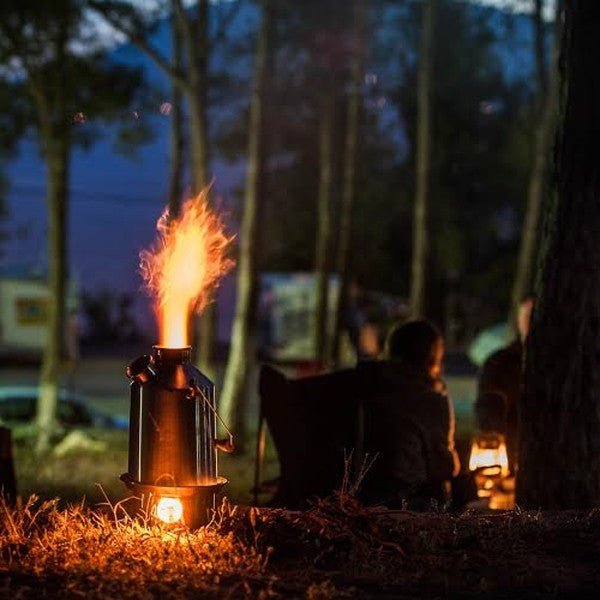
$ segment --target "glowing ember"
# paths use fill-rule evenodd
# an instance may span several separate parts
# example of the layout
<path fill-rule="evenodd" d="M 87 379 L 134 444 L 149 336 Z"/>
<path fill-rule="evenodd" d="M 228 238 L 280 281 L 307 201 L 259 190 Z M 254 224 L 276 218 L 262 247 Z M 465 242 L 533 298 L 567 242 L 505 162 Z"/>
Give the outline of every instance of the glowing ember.
<path fill-rule="evenodd" d="M 172 497 L 161 497 L 156 506 L 156 516 L 165 523 L 170 524 L 175 523 L 181 519 L 183 514 L 183 507 L 181 502 L 178 498 Z"/>
<path fill-rule="evenodd" d="M 209 210 L 206 189 L 196 197 L 188 200 L 182 205 L 180 217 L 170 221 L 168 208 L 157 221 L 158 237 L 153 248 L 140 252 L 140 268 L 148 289 L 156 298 L 156 310 L 159 323 L 159 342 L 161 346 L 176 348 L 188 347 L 188 319 L 191 311 L 200 312 L 210 300 L 210 294 L 221 278 L 233 265 L 233 261 L 225 257 L 225 251 L 232 238 L 225 234 L 223 225 L 218 216 Z"/>

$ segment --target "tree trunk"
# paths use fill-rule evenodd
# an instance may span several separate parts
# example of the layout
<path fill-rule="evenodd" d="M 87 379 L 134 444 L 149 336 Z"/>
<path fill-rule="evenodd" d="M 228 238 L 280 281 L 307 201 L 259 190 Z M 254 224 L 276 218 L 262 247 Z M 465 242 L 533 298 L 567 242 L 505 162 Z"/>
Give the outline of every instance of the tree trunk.
<path fill-rule="evenodd" d="M 231 343 L 221 400 L 221 411 L 226 423 L 231 423 L 238 440 L 236 444 L 239 451 L 243 451 L 246 419 L 246 402 L 248 377 L 254 355 L 251 340 L 253 312 L 252 308 L 255 304 L 257 273 L 256 259 L 257 249 L 257 218 L 259 199 L 260 176 L 263 160 L 263 102 L 267 77 L 269 31 L 271 18 L 270 0 L 262 0 L 262 19 L 257 41 L 256 60 L 256 68 L 250 106 L 248 138 L 247 169 L 245 187 L 243 213 L 240 231 L 236 306 L 231 338 Z"/>
<path fill-rule="evenodd" d="M 58 394 L 60 383 L 60 367 L 64 341 L 66 297 L 69 181 L 70 135 L 67 111 L 67 94 L 66 53 L 68 34 L 67 16 L 59 22 L 58 34 L 54 42 L 55 62 L 55 90 L 49 90 L 38 83 L 37 79 L 30 73 L 29 84 L 36 100 L 39 129 L 46 166 L 48 223 L 49 297 L 47 321 L 47 335 L 40 375 L 37 415 L 38 433 L 36 451 L 41 454 L 49 449 L 52 436 L 57 427 Z"/>
<path fill-rule="evenodd" d="M 546 63 L 545 38 L 545 30 L 543 14 L 544 0 L 534 0 L 534 9 L 532 17 L 534 30 L 534 56 L 536 67 L 536 74 L 538 82 L 538 105 L 542 104 L 547 92 L 548 82 L 548 69 Z M 557 0 L 557 17 L 558 15 L 558 5 L 561 0 Z"/>
<path fill-rule="evenodd" d="M 512 288 L 509 315 L 509 335 L 513 335 L 516 324 L 519 305 L 529 290 L 532 282 L 532 274 L 538 239 L 539 217 L 548 179 L 547 174 L 556 116 L 558 89 L 557 79 L 554 68 L 549 78 L 546 73 L 544 46 L 544 28 L 542 16 L 542 0 L 536 0 L 535 22 L 535 54 L 539 93 L 538 96 L 541 101 L 536 103 L 540 114 L 535 137 L 535 153 L 529 182 L 526 211 L 522 229 L 520 246 L 515 277 Z M 553 55 L 557 53 L 557 36 L 555 32 Z M 558 22 L 558 7 L 555 21 Z"/>
<path fill-rule="evenodd" d="M 203 100 L 199 97 L 201 93 L 198 84 L 194 86 L 195 92 L 188 95 L 190 138 L 191 178 L 192 194 L 196 195 L 206 187 L 210 182 L 208 174 L 208 161 L 205 104 Z"/>
<path fill-rule="evenodd" d="M 188 42 L 189 82 L 187 93 L 190 127 L 191 182 L 193 194 L 197 194 L 210 184 L 207 121 L 208 51 L 208 0 L 199 0 L 193 28 L 190 24 Z M 195 351 L 195 362 L 206 375 L 214 379 L 216 374 L 214 364 L 214 346 L 216 337 L 217 319 L 216 303 L 211 303 L 206 306 L 200 320 L 199 334 L 196 338 Z"/>
<path fill-rule="evenodd" d="M 183 117 L 182 94 L 178 85 L 172 83 L 172 99 L 170 115 L 171 119 L 170 148 L 170 173 L 168 197 L 169 213 L 171 218 L 175 218 L 179 215 L 182 198 L 182 183 L 184 152 Z M 183 70 L 182 34 L 176 18 L 172 16 L 172 22 L 171 26 L 172 38 L 173 62 L 176 68 Z"/>
<path fill-rule="evenodd" d="M 418 101 L 416 155 L 416 188 L 413 217 L 413 233 L 410 296 L 410 309 L 413 317 L 423 316 L 425 309 L 425 293 L 427 250 L 427 223 L 429 182 L 431 167 L 431 94 L 433 70 L 433 36 L 435 0 L 427 0 L 423 7 L 422 26 L 419 55 L 420 64 L 418 78 Z"/>
<path fill-rule="evenodd" d="M 37 410 L 37 423 L 39 430 L 36 449 L 40 453 L 46 452 L 50 446 L 51 438 L 57 427 L 56 417 L 58 402 L 58 391 L 60 383 L 60 364 L 63 348 L 63 336 L 64 332 L 67 266 L 67 217 L 68 195 L 68 143 L 63 134 L 58 134 L 53 140 L 45 140 L 46 151 L 45 156 L 47 167 L 47 203 L 49 222 L 48 231 L 49 281 L 49 294 L 47 336 L 41 369 Z"/>
<path fill-rule="evenodd" d="M 333 160 L 332 145 L 334 113 L 334 89 L 326 89 L 324 93 L 319 126 L 319 177 L 317 201 L 317 233 L 315 253 L 315 284 L 314 343 L 315 358 L 319 363 L 323 363 L 329 355 L 327 330 L 329 257 L 331 234 L 331 203 L 333 168 Z"/>
<path fill-rule="evenodd" d="M 600 129 L 600 73 L 597 67 L 597 58 L 600 54 L 600 3 L 574 0 L 566 3 L 561 59 L 561 96 L 560 128 L 556 146 L 557 189 L 549 215 L 536 290 L 537 296 L 531 332 L 527 344 L 523 397 L 520 409 L 520 440 L 517 503 L 525 508 L 562 509 L 598 506 L 600 502 L 600 328 L 600 160 L 598 148 Z"/>
<path fill-rule="evenodd" d="M 357 0 L 354 7 L 353 51 L 350 70 L 351 71 L 350 88 L 347 107 L 347 118 L 344 148 L 342 193 L 340 213 L 338 245 L 336 256 L 336 268 L 339 278 L 339 290 L 335 310 L 335 328 L 333 354 L 332 358 L 339 364 L 343 318 L 343 314 L 346 309 L 346 302 L 348 283 L 348 268 L 349 252 L 352 229 L 352 217 L 355 194 L 356 176 L 357 143 L 359 127 L 359 116 L 361 101 L 361 92 L 364 73 L 364 36 L 366 5 L 366 0 Z"/>

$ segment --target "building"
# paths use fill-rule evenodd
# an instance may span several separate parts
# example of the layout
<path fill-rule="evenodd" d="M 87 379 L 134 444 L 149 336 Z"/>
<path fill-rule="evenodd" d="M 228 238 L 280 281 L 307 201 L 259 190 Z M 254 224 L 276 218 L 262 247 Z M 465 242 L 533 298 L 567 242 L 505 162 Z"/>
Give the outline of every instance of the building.
<path fill-rule="evenodd" d="M 0 355 L 22 358 L 40 358 L 47 338 L 47 324 L 49 304 L 49 292 L 45 270 L 35 266 L 25 265 L 17 265 L 0 268 Z M 71 282 L 67 298 L 67 311 L 77 310 L 78 296 L 75 287 Z"/>

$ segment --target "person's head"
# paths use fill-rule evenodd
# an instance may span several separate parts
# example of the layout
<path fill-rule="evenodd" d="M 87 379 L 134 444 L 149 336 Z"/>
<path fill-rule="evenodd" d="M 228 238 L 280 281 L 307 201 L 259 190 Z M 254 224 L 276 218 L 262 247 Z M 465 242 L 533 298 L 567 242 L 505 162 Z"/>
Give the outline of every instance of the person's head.
<path fill-rule="evenodd" d="M 435 325 L 426 320 L 414 320 L 394 327 L 388 336 L 386 348 L 387 358 L 394 360 L 399 360 L 410 366 L 427 371 L 431 377 L 437 377 L 441 374 L 444 349 L 444 344 L 442 335 Z"/>
<path fill-rule="evenodd" d="M 527 295 L 520 303 L 517 315 L 517 329 L 521 342 L 525 342 L 529 332 L 531 316 L 534 303 L 534 299 L 532 295 Z"/>

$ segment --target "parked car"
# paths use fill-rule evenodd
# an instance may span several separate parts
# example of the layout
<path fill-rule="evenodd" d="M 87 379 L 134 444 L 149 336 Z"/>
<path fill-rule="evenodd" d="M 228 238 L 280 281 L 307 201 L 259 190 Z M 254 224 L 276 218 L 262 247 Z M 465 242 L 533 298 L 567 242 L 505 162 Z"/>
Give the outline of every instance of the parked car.
<path fill-rule="evenodd" d="M 58 411 L 58 419 L 60 424 L 68 429 L 79 427 L 96 427 L 122 429 L 128 429 L 128 421 L 127 417 L 109 415 L 101 412 L 90 406 L 83 396 L 73 391 L 62 388 L 59 390 Z M 35 419 L 38 394 L 38 388 L 34 386 L 9 386 L 0 388 L 0 420 L 8 425 L 15 424 L 23 424 L 31 422 Z"/>

